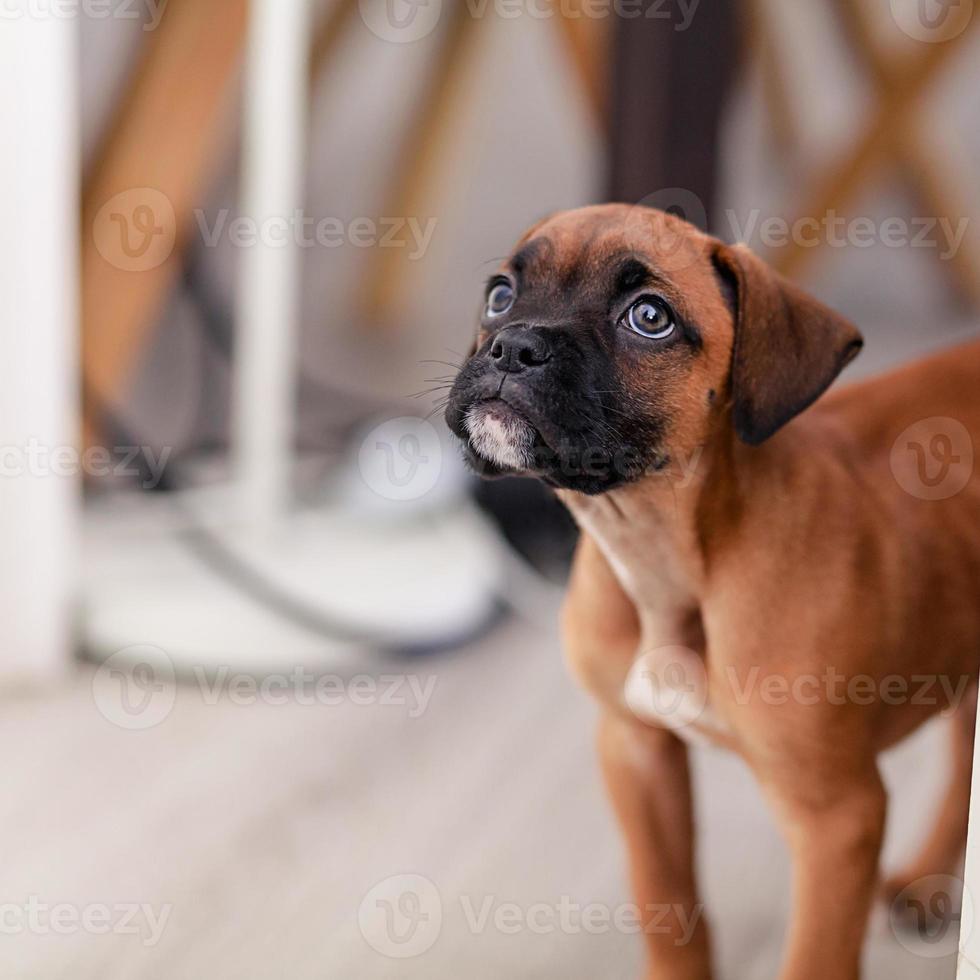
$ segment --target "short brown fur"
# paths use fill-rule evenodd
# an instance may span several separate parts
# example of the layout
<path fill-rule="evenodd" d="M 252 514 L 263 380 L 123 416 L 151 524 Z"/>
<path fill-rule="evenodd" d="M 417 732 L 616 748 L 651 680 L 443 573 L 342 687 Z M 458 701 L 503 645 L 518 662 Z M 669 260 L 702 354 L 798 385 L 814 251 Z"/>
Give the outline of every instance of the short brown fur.
<path fill-rule="evenodd" d="M 969 693 L 952 718 L 954 775 L 937 826 L 921 856 L 884 887 L 888 897 L 926 874 L 955 872 L 965 833 L 972 740 L 973 695 L 980 658 L 980 481 L 974 471 L 965 487 L 945 500 L 924 500 L 905 491 L 892 471 L 891 451 L 899 434 L 917 420 L 948 416 L 980 439 L 980 343 L 967 344 L 870 381 L 834 391 L 785 424 L 823 391 L 860 341 L 855 328 L 781 280 L 741 248 L 729 248 L 670 217 L 612 205 L 556 215 L 528 233 L 551 243 L 554 276 L 589 254 L 600 265 L 604 251 L 632 246 L 665 268 L 672 294 L 704 329 L 704 350 L 653 380 L 635 365 L 627 381 L 636 398 L 666 398 L 673 408 L 667 469 L 595 497 L 565 490 L 559 493 L 582 529 L 562 620 L 570 668 L 603 708 L 599 747 L 609 791 L 627 840 L 633 886 L 639 906 L 673 904 L 690 919 L 700 903 L 693 868 L 694 832 L 686 745 L 674 731 L 639 719 L 623 701 L 628 675 L 640 654 L 675 643 L 690 648 L 705 666 L 712 721 L 690 727 L 739 753 L 754 771 L 788 843 L 794 868 L 794 907 L 782 980 L 853 980 L 859 976 L 862 942 L 877 880 L 887 798 L 876 765 L 876 755 L 947 705 L 886 704 L 878 695 L 885 677 L 929 674 L 965 684 Z M 829 665 L 848 678 L 866 674 L 877 686 L 870 702 L 771 703 L 757 686 L 749 697 L 735 696 L 754 668 L 789 681 L 823 673 Z M 688 942 L 679 916 L 672 930 L 646 936 L 650 979 L 703 980 L 711 974 L 708 931 L 703 918 Z"/>

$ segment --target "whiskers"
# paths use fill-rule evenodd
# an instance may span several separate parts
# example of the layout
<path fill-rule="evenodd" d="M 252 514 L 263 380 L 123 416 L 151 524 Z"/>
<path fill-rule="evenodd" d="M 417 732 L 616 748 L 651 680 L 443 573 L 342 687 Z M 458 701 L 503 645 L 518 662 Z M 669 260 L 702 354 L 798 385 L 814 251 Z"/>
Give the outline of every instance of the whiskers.
<path fill-rule="evenodd" d="M 449 399 L 449 395 L 446 395 L 437 400 L 434 404 L 433 408 L 424 416 L 424 420 L 428 421 L 436 415 L 444 411 L 448 405 Z"/>
<path fill-rule="evenodd" d="M 447 347 L 446 351 L 458 360 L 445 360 L 436 358 L 419 360 L 419 365 L 446 367 L 451 369 L 454 373 L 422 379 L 429 387 L 412 394 L 408 397 L 417 400 L 426 399 L 443 392 L 433 403 L 431 410 L 424 417 L 425 421 L 445 410 L 448 404 L 451 390 L 458 374 L 465 364 L 467 357 L 459 352 Z"/>
<path fill-rule="evenodd" d="M 436 398 L 430 411 L 425 414 L 424 419 L 428 420 L 447 407 L 453 382 L 448 379 L 426 379 L 441 382 L 421 391 L 414 393 L 410 397 L 417 400 L 431 397 L 439 392 L 447 392 Z"/>
<path fill-rule="evenodd" d="M 424 365 L 435 365 L 448 367 L 457 371 L 461 370 L 463 366 L 462 362 L 458 363 L 437 359 L 424 359 L 419 361 L 419 364 Z"/>

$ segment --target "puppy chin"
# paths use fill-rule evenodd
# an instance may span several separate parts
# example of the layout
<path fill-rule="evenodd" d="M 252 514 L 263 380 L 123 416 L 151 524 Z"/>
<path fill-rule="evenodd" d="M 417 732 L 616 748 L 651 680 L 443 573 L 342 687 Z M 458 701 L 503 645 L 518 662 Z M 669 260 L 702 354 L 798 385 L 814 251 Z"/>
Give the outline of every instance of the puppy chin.
<path fill-rule="evenodd" d="M 470 448 L 478 456 L 502 470 L 517 473 L 525 472 L 533 467 L 536 432 L 530 423 L 511 409 L 499 403 L 477 405 L 469 409 L 464 416 L 463 424 L 469 439 Z"/>

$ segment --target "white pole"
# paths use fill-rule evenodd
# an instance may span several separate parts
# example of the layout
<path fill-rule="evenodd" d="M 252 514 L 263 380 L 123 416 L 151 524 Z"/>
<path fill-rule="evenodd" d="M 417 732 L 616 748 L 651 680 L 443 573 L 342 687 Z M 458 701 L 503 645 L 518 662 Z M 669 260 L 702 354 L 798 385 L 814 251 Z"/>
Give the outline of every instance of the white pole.
<path fill-rule="evenodd" d="M 276 522 L 288 506 L 293 449 L 294 381 L 300 257 L 293 219 L 302 203 L 308 92 L 309 0 L 251 0 L 244 92 L 242 216 L 257 222 L 260 242 L 243 250 L 240 256 L 232 439 L 244 519 L 261 526 Z"/>
<path fill-rule="evenodd" d="M 36 11 L 27 1 L 11 6 L 0 23 L 0 128 L 10 139 L 0 161 L 0 388 L 0 679 L 49 676 L 65 668 L 72 650 L 71 608 L 76 584 L 75 523 L 79 493 L 77 386 L 78 286 L 77 276 L 78 150 L 76 21 Z"/>

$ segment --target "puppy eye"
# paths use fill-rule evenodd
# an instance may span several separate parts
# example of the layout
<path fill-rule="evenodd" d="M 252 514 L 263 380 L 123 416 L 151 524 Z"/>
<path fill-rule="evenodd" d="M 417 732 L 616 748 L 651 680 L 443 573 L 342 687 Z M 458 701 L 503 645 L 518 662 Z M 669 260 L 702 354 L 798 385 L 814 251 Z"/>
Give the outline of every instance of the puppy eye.
<path fill-rule="evenodd" d="M 515 294 L 513 287 L 507 282 L 501 281 L 494 285 L 488 294 L 485 314 L 487 318 L 498 317 L 508 312 L 514 304 Z"/>
<path fill-rule="evenodd" d="M 626 317 L 626 324 L 633 332 L 645 338 L 659 340 L 668 338 L 675 331 L 675 322 L 673 312 L 665 302 L 655 297 L 644 297 L 635 303 L 628 311 Z"/>

